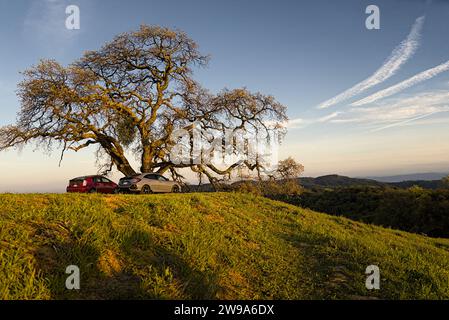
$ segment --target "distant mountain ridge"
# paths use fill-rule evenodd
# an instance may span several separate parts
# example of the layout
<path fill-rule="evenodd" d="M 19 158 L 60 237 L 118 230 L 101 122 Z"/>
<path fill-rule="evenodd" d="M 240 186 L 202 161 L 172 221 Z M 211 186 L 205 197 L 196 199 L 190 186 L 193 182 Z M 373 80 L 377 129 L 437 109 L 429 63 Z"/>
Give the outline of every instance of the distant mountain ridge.
<path fill-rule="evenodd" d="M 395 182 L 385 182 L 373 179 L 365 178 L 353 178 L 336 174 L 317 177 L 316 178 L 310 177 L 302 177 L 298 178 L 300 185 L 307 189 L 318 188 L 332 188 L 355 187 L 359 186 L 370 187 L 394 187 L 406 189 L 414 186 L 418 186 L 427 189 L 437 189 L 445 187 L 441 179 L 448 175 L 443 173 L 439 174 L 435 173 L 434 174 L 442 177 L 440 179 L 430 180 L 410 180 Z M 205 184 L 201 185 L 189 185 L 186 191 L 195 192 L 209 192 L 214 191 L 213 187 L 209 184 Z M 414 175 L 403 175 L 406 176 L 415 177 L 421 175 L 421 176 L 430 174 L 416 174 Z M 243 182 L 238 180 L 237 182 L 232 183 L 233 186 Z M 399 175 L 394 177 L 400 177 Z M 383 178 L 389 178 L 388 176 Z"/>
<path fill-rule="evenodd" d="M 366 177 L 366 180 L 367 179 L 375 180 L 381 182 L 392 183 L 408 181 L 425 181 L 440 180 L 445 177 L 449 175 L 449 172 L 443 173 L 429 172 L 431 173 L 418 173 L 399 175 L 388 176 L 374 177 Z"/>
<path fill-rule="evenodd" d="M 448 174 L 438 174 L 434 173 L 432 177 L 441 176 L 441 179 L 430 180 L 405 180 L 393 182 L 387 182 L 366 178 L 354 178 L 337 175 L 328 175 L 315 178 L 305 177 L 299 178 L 300 184 L 306 188 L 327 188 L 361 186 L 386 187 L 409 188 L 414 186 L 418 186 L 427 189 L 434 189 L 443 188 L 445 184 L 440 180 Z M 407 176 L 414 177 L 419 176 L 424 177 L 424 175 L 431 176 L 428 174 L 407 175 Z"/>
<path fill-rule="evenodd" d="M 386 184 L 370 179 L 358 178 L 354 178 L 333 174 L 335 175 L 327 175 L 314 178 L 308 177 L 302 177 L 298 179 L 301 185 L 307 188 L 318 187 L 343 187 L 356 186 L 354 185 L 361 186 L 383 186 Z"/>

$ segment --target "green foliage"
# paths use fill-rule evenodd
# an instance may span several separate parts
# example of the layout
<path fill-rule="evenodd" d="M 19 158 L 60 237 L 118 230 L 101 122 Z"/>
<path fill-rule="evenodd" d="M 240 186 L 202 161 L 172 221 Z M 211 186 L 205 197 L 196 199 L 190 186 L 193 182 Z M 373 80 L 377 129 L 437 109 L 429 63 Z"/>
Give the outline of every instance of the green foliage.
<path fill-rule="evenodd" d="M 298 196 L 304 191 L 296 179 L 290 179 L 286 180 L 279 180 L 257 181 L 243 181 L 235 183 L 227 190 L 223 191 L 233 191 L 243 193 L 250 193 L 254 195 L 270 197 L 270 198 Z"/>
<path fill-rule="evenodd" d="M 448 176 L 444 178 L 443 181 L 443 185 L 447 188 L 449 188 L 449 176 Z"/>
<path fill-rule="evenodd" d="M 250 194 L 232 193 L 211 193 L 207 194 L 178 194 L 141 196 L 121 195 L 0 195 L 0 299 L 294 299 L 360 299 L 371 297 L 390 299 L 449 299 L 449 240 L 435 239 L 360 223 L 343 218 L 329 216 Z M 81 291 L 65 290 L 65 268 L 73 263 L 81 268 Z M 365 287 L 365 268 L 372 264 L 379 265 L 382 278 L 380 291 L 368 291 Z"/>
<path fill-rule="evenodd" d="M 123 115 L 119 115 L 117 121 L 116 119 L 115 129 L 117 133 L 118 140 L 124 145 L 122 146 L 129 147 L 135 140 L 135 139 L 137 132 L 136 128 L 133 125 L 132 119 L 128 117 L 124 117 Z"/>
<path fill-rule="evenodd" d="M 288 157 L 287 159 L 279 161 L 277 171 L 277 173 L 281 179 L 283 179 L 288 180 L 297 178 L 301 175 L 304 170 L 304 166 L 295 161 L 292 157 Z"/>
<path fill-rule="evenodd" d="M 449 237 L 449 190 L 429 190 L 416 186 L 406 189 L 367 187 L 356 187 L 329 189 L 316 189 L 308 191 L 296 197 L 282 197 L 277 199 L 293 204 L 334 215 L 343 216 L 356 220 L 411 232 L 420 233 L 436 237 Z"/>

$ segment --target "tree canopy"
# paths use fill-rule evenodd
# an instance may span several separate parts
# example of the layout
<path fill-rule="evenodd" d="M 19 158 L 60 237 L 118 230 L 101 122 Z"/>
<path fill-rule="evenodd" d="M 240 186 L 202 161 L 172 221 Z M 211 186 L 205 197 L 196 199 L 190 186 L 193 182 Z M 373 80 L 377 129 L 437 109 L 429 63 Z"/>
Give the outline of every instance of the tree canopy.
<path fill-rule="evenodd" d="M 111 171 L 113 167 L 128 176 L 140 171 L 164 173 L 168 171 L 177 179 L 182 179 L 179 169 L 188 168 L 201 175 L 205 175 L 212 181 L 220 176 L 226 175 L 239 166 L 245 166 L 252 170 L 263 170 L 266 166 L 258 155 L 251 158 L 241 158 L 224 166 L 218 166 L 203 156 L 211 150 L 201 149 L 200 161 L 191 157 L 189 161 L 173 161 L 173 153 L 182 143 L 191 150 L 195 143 L 194 132 L 199 129 L 201 138 L 210 143 L 217 140 L 210 133 L 221 133 L 228 136 L 239 132 L 263 139 L 282 138 L 285 133 L 283 124 L 287 121 L 286 108 L 271 96 L 258 93 L 253 93 L 244 88 L 223 90 L 214 95 L 193 79 L 193 69 L 207 65 L 209 57 L 200 53 L 198 45 L 183 32 L 157 26 L 142 25 L 139 30 L 120 34 L 97 51 L 87 51 L 80 59 L 67 66 L 63 66 L 54 60 L 43 60 L 23 73 L 24 80 L 19 84 L 18 95 L 21 105 L 16 124 L 0 128 L 0 150 L 21 146 L 34 142 L 52 149 L 56 146 L 62 148 L 62 155 L 69 150 L 78 151 L 91 146 L 97 146 L 97 157 L 102 163 L 103 172 Z M 253 142 L 250 138 L 243 141 L 243 148 L 237 149 L 237 139 L 233 136 L 230 144 L 226 146 L 222 139 L 218 146 L 232 153 L 248 149 Z M 140 168 L 131 166 L 130 155 L 139 160 Z M 180 139 L 176 133 L 180 130 L 187 133 L 187 139 Z"/>
<path fill-rule="evenodd" d="M 277 175 L 282 179 L 295 179 L 299 177 L 304 170 L 304 166 L 296 162 L 292 157 L 287 157 L 289 158 L 279 161 L 277 171 Z"/>
<path fill-rule="evenodd" d="M 444 178 L 443 179 L 443 183 L 448 189 L 449 187 L 449 176 L 448 176 Z"/>

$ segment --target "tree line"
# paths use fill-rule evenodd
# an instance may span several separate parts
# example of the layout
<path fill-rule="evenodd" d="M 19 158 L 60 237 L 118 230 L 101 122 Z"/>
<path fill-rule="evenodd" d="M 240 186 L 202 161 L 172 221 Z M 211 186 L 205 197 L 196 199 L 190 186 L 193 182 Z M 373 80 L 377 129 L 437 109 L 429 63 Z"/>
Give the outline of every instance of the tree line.
<path fill-rule="evenodd" d="M 274 195 L 270 197 L 292 204 L 333 215 L 343 216 L 351 219 L 415 233 L 423 234 L 434 237 L 442 237 L 449 238 L 449 189 L 430 190 L 417 187 L 412 187 L 408 189 L 403 189 L 387 187 L 347 187 L 343 188 L 303 190 L 302 194 L 294 195 Z"/>

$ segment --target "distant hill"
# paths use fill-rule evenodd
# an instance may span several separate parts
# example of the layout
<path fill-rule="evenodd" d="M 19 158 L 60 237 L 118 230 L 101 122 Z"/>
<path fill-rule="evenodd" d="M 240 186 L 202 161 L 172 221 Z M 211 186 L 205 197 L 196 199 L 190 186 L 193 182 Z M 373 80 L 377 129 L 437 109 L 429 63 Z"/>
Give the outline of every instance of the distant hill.
<path fill-rule="evenodd" d="M 427 189 L 436 189 L 444 187 L 442 180 L 411 180 L 396 182 L 383 182 L 378 180 L 365 178 L 353 178 L 336 174 L 334 175 L 327 175 L 314 178 L 312 177 L 302 177 L 298 178 L 300 185 L 307 189 L 318 188 L 329 188 L 352 187 L 362 186 L 383 187 L 393 187 L 406 189 L 414 186 L 418 186 Z M 190 192 L 212 192 L 214 190 L 211 184 L 205 184 L 201 185 L 190 185 L 186 187 L 185 191 Z M 447 174 L 442 174 L 435 173 L 432 175 L 437 175 L 443 177 L 447 176 Z M 417 174 L 422 176 L 427 175 L 430 177 L 431 174 Z M 236 185 L 243 182 L 239 181 L 232 184 Z M 401 177 L 400 175 L 395 177 Z M 383 177 L 386 179 L 389 177 Z"/>
<path fill-rule="evenodd" d="M 299 178 L 300 185 L 304 187 L 309 189 L 314 188 L 331 188 L 338 187 L 361 186 L 374 186 L 378 187 L 382 186 L 386 186 L 386 184 L 373 180 L 366 179 L 352 178 L 344 176 L 336 175 L 325 175 L 327 176 L 316 177 L 318 178 L 307 177 L 303 177 Z M 201 185 L 189 185 L 185 191 L 192 192 L 210 192 L 214 191 L 214 190 L 211 184 L 205 184 Z M 234 186 L 237 186 L 245 181 L 238 181 L 231 184 Z M 256 183 L 255 179 L 250 181 L 253 183 Z"/>
<path fill-rule="evenodd" d="M 367 179 L 370 179 L 375 180 L 381 182 L 391 183 L 409 181 L 425 181 L 440 180 L 445 177 L 449 175 L 449 173 L 445 172 L 447 173 L 417 173 L 402 175 L 387 176 L 379 177 L 367 177 Z"/>
<path fill-rule="evenodd" d="M 359 186 L 385 186 L 385 184 L 374 180 L 357 178 L 352 178 L 344 176 L 336 175 L 328 175 L 315 178 L 307 177 L 299 178 L 300 184 L 306 188 L 321 187 L 338 187 Z"/>
<path fill-rule="evenodd" d="M 436 189 L 445 187 L 440 179 L 448 175 L 446 174 L 440 174 L 434 173 L 433 176 L 441 176 L 441 178 L 437 180 L 402 180 L 399 182 L 385 182 L 373 179 L 363 178 L 353 178 L 337 175 L 328 175 L 315 178 L 305 177 L 298 180 L 303 187 L 310 189 L 311 188 L 326 188 L 349 187 L 362 186 L 385 187 L 409 188 L 414 186 L 418 186 L 427 189 Z M 415 176 L 429 177 L 432 175 L 430 174 L 418 174 Z M 388 181 L 388 176 L 384 178 Z M 415 175 L 409 175 L 412 177 Z M 400 175 L 395 177 L 401 177 Z M 406 176 L 401 176 L 405 178 Z M 392 180 L 394 180 L 392 176 Z"/>

